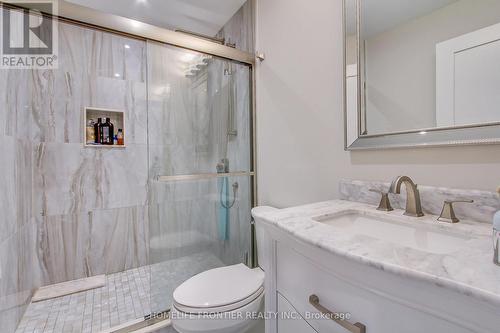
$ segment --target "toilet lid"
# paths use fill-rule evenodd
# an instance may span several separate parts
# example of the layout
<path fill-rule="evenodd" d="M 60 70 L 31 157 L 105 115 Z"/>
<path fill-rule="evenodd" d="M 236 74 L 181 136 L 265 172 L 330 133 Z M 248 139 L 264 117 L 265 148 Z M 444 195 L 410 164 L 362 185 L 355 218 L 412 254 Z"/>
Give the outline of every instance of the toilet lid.
<path fill-rule="evenodd" d="M 197 275 L 186 281 L 175 290 L 173 296 L 175 303 L 184 307 L 195 309 L 203 309 L 221 307 L 240 302 L 249 298 L 255 294 L 262 291 L 264 280 L 264 272 L 259 269 L 251 269 L 242 264 L 225 267 L 210 270 Z"/>

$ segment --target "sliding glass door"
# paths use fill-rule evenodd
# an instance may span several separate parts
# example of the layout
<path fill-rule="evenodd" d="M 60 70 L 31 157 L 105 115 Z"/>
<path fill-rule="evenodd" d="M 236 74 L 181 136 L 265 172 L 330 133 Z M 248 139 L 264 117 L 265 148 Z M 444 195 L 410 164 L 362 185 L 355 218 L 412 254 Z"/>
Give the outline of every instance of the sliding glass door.
<path fill-rule="evenodd" d="M 252 162 L 251 74 L 249 66 L 172 46 L 148 42 L 148 92 L 149 188 L 149 214 L 151 289 L 151 304 L 153 314 L 171 308 L 172 294 L 176 287 L 189 278 L 208 269 L 240 263 L 250 264 L 251 248 Z"/>

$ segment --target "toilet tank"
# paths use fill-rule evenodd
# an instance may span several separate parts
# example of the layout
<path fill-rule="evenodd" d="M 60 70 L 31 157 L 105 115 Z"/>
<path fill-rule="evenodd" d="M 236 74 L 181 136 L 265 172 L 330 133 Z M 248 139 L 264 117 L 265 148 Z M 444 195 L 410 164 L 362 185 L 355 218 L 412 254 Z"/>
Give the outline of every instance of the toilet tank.
<path fill-rule="evenodd" d="M 254 217 L 255 223 L 256 235 L 257 251 L 258 263 L 260 268 L 265 271 L 268 270 L 270 263 L 267 256 L 263 254 L 268 253 L 272 244 L 270 239 L 262 226 L 262 218 L 259 217 L 266 213 L 270 213 L 278 211 L 279 209 L 267 206 L 260 206 L 252 209 L 252 216 Z"/>

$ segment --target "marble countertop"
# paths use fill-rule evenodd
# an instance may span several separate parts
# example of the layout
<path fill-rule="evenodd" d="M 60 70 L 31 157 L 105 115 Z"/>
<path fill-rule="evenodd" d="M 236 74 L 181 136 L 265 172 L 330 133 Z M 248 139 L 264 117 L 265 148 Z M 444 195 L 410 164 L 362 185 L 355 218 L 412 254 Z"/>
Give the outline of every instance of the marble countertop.
<path fill-rule="evenodd" d="M 500 307 L 500 267 L 493 264 L 492 228 L 489 224 L 465 221 L 455 224 L 436 221 L 437 217 L 430 215 L 418 218 L 404 216 L 402 210 L 395 210 L 391 212 L 378 212 L 373 205 L 340 200 L 336 200 L 278 210 L 270 210 L 260 206 L 251 211 L 254 216 L 307 243 L 330 252 L 382 270 L 407 277 L 423 280 L 441 287 L 448 288 Z M 334 214 L 353 209 L 361 214 L 385 216 L 391 219 L 397 218 L 398 222 L 412 226 L 416 223 L 440 232 L 464 236 L 465 245 L 460 250 L 444 254 L 431 253 L 365 236 L 337 232 L 327 224 L 316 222 L 313 218 L 328 214 Z"/>

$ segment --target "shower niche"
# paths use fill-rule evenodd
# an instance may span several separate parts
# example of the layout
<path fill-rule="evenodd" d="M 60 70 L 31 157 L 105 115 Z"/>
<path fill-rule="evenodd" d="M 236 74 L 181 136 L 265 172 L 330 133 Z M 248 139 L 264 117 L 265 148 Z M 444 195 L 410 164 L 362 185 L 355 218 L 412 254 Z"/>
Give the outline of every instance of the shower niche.
<path fill-rule="evenodd" d="M 108 109 L 93 107 L 86 107 L 84 110 L 83 133 L 83 142 L 85 147 L 92 148 L 113 148 L 122 149 L 126 147 L 125 128 L 125 119 L 124 112 L 119 110 Z M 102 121 L 99 123 L 99 118 Z"/>

